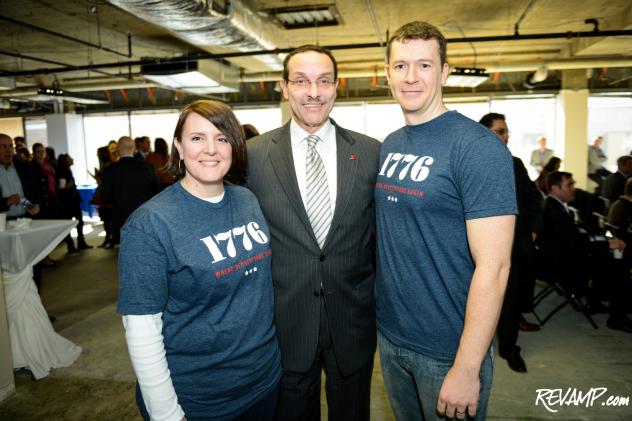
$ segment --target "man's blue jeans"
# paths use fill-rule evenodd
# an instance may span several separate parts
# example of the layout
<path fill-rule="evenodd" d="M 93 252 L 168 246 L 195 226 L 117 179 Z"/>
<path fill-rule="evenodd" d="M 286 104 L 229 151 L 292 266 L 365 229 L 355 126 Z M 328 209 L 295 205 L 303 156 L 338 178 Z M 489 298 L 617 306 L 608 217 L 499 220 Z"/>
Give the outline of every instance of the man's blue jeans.
<path fill-rule="evenodd" d="M 378 339 L 382 371 L 384 382 L 395 417 L 399 421 L 414 421 L 445 420 L 436 411 L 439 393 L 445 377 L 453 362 L 448 360 L 437 360 L 420 354 L 405 348 L 396 346 L 378 331 Z M 487 405 L 491 390 L 493 373 L 493 355 L 491 347 L 482 364 L 480 375 L 481 384 L 479 400 L 476 417 L 472 418 L 466 415 L 466 419 L 483 421 L 486 417 Z"/>

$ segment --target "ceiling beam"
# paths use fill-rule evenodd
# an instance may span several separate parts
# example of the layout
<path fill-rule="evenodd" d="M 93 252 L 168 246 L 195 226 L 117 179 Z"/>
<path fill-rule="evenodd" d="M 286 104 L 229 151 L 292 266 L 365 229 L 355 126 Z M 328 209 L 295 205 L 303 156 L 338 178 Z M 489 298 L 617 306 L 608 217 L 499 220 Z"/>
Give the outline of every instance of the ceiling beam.
<path fill-rule="evenodd" d="M 284 48 L 286 49 L 265 50 L 215 54 L 204 52 L 172 58 L 160 58 L 137 60 L 123 62 L 94 64 L 53 68 L 45 68 L 17 71 L 0 71 L 0 76 L 6 77 L 19 76 L 28 76 L 41 73 L 46 74 L 70 72 L 80 70 L 89 70 L 137 66 L 151 64 L 178 63 L 209 59 L 227 59 L 239 57 L 287 53 L 291 52 L 295 48 Z M 446 39 L 447 43 L 466 43 L 533 40 L 544 39 L 569 39 L 618 36 L 632 36 L 632 30 L 610 30 L 608 31 L 569 32 L 509 35 L 451 38 Z M 332 51 L 341 50 L 372 48 L 380 48 L 380 43 L 361 43 L 357 44 L 333 45 L 324 47 Z"/>

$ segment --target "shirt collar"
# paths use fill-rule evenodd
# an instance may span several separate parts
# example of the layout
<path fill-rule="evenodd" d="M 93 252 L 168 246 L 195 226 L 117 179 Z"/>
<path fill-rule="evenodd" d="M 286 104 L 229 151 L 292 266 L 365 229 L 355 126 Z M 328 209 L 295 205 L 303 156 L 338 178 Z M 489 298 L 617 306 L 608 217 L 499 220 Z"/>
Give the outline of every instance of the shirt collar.
<path fill-rule="evenodd" d="M 15 166 L 13 160 L 14 159 L 12 159 L 8 167 L 6 167 L 2 164 L 0 164 L 0 168 L 5 169 L 3 170 L 9 171 L 12 169 L 10 168 L 15 168 Z"/>
<path fill-rule="evenodd" d="M 293 147 L 297 147 L 305 143 L 305 139 L 310 135 L 314 135 L 318 136 L 321 140 L 323 144 L 328 145 L 331 141 L 335 139 L 333 135 L 334 131 L 334 127 L 329 119 L 314 133 L 309 133 L 297 124 L 293 118 L 291 119 L 290 126 L 291 142 Z"/>
<path fill-rule="evenodd" d="M 568 213 L 568 205 L 560 200 L 560 199 L 554 196 L 549 194 L 548 197 L 549 197 L 559 202 L 565 209 Z"/>

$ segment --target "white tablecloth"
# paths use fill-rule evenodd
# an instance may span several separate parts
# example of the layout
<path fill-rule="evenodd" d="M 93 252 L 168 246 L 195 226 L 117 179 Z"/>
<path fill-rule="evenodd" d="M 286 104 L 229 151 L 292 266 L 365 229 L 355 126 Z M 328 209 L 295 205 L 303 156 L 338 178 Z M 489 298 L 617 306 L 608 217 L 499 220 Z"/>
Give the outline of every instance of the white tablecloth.
<path fill-rule="evenodd" d="M 14 368 L 27 367 L 37 380 L 47 376 L 51 368 L 65 367 L 74 363 L 81 353 L 81 348 L 56 333 L 51 325 L 32 278 L 32 266 L 47 256 L 72 229 L 76 225 L 76 221 L 56 220 L 34 220 L 28 229 L 10 229 L 0 233 L 0 261 L 2 266 Z"/>

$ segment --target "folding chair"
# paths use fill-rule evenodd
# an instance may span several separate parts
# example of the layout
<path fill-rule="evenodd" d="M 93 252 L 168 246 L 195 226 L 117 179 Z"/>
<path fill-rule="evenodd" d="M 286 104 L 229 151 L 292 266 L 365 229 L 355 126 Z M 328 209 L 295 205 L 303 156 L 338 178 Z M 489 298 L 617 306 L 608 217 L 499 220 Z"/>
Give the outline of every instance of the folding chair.
<path fill-rule="evenodd" d="M 582 313 L 594 328 L 599 329 L 585 304 L 582 302 L 581 297 L 578 293 L 564 286 L 560 280 L 561 276 L 547 260 L 539 248 L 536 248 L 536 258 L 540 260 L 540 265 L 537 265 L 543 269 L 537 278 L 549 284 L 534 296 L 533 303 L 532 312 L 540 325 L 543 326 L 557 313 L 569 304 L 576 310 Z M 564 299 L 563 301 L 545 315 L 541 317 L 536 310 L 538 306 L 550 295 L 555 292 Z"/>

